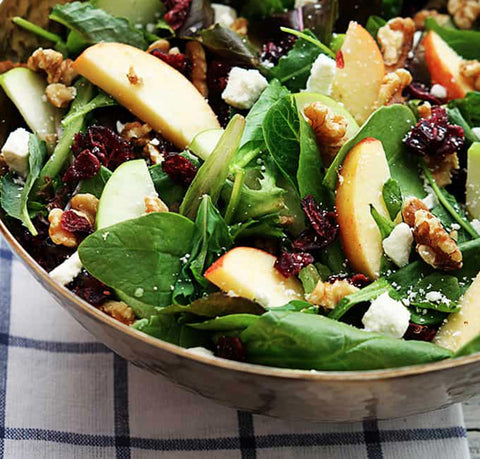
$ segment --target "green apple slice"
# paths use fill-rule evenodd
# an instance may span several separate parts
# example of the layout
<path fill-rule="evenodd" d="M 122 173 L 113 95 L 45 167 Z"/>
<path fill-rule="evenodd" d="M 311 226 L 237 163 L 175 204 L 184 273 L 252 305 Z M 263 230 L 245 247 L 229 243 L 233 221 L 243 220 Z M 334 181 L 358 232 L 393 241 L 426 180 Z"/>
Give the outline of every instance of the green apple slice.
<path fill-rule="evenodd" d="M 101 229 L 123 221 L 140 217 L 146 212 L 144 198 L 148 196 L 157 196 L 155 188 L 145 161 L 142 159 L 124 163 L 116 169 L 106 184 L 100 199 L 97 215 L 96 222 L 97 229 Z"/>
<path fill-rule="evenodd" d="M 204 161 L 208 158 L 215 148 L 224 132 L 224 129 L 212 129 L 201 132 L 194 139 L 189 147 L 189 150 Z"/>
<path fill-rule="evenodd" d="M 8 71 L 0 76 L 0 85 L 22 115 L 26 123 L 34 133 L 43 139 L 50 134 L 56 134 L 57 130 L 57 126 L 62 116 L 63 111 L 56 108 L 45 100 L 45 90 L 47 85 L 45 79 L 40 75 L 26 68 L 20 67 Z"/>
<path fill-rule="evenodd" d="M 476 219 L 480 219 L 480 143 L 474 143 L 470 148 L 468 152 L 468 170 L 466 190 L 466 202 L 468 211 L 471 217 Z"/>

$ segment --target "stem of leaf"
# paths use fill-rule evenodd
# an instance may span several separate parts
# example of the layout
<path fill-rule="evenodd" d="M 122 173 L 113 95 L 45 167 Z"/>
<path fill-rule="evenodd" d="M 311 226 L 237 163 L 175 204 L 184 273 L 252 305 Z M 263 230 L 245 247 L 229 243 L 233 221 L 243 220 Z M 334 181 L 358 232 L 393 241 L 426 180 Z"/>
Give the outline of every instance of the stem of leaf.
<path fill-rule="evenodd" d="M 41 37 L 49 41 L 66 46 L 62 38 L 58 35 L 47 31 L 33 23 L 29 21 L 17 16 L 17 17 L 12 18 L 12 22 L 20 27 Z"/>
<path fill-rule="evenodd" d="M 472 238 L 476 239 L 480 237 L 479 235 L 471 225 L 468 221 L 461 217 L 455 209 L 448 201 L 437 184 L 430 170 L 424 161 L 422 159 L 421 164 L 424 174 L 437 197 L 440 202 L 451 215 L 454 219 Z"/>
<path fill-rule="evenodd" d="M 225 217 L 225 221 L 228 226 L 230 224 L 234 216 L 239 203 L 242 189 L 245 181 L 245 169 L 239 169 L 236 173 L 232 193 L 226 211 Z"/>
<path fill-rule="evenodd" d="M 323 53 L 334 59 L 336 57 L 332 50 L 318 40 L 315 39 L 297 30 L 285 27 L 280 27 L 281 31 L 291 34 L 295 36 L 311 43 L 318 47 Z"/>

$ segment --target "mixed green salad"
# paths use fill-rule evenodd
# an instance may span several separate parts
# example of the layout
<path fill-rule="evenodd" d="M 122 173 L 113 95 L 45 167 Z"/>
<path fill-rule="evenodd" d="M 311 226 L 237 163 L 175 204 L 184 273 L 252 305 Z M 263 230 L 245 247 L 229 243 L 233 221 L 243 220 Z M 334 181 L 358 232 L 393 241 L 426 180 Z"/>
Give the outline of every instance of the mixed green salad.
<path fill-rule="evenodd" d="M 25 62 L 0 61 L 2 97 L 8 101 L 9 136 L 1 140 L 1 216 L 14 235 L 51 277 L 103 312 L 141 332 L 205 355 L 279 367 L 310 370 L 369 370 L 424 364 L 480 351 L 480 40 L 478 0 L 343 2 L 332 0 L 279 0 L 210 2 L 206 0 L 94 0 L 59 4 L 51 10 L 49 31 L 21 17 L 11 18 L 16 27 L 44 41 Z"/>

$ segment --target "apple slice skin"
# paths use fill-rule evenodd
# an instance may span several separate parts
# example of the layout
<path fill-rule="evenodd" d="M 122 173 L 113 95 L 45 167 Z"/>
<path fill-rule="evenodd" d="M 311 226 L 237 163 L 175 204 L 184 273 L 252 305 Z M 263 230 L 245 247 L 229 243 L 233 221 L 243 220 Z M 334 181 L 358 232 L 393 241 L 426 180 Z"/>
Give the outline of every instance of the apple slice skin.
<path fill-rule="evenodd" d="M 430 31 L 423 40 L 423 45 L 425 49 L 425 60 L 432 79 L 432 83 L 444 86 L 447 90 L 448 100 L 463 98 L 469 92 L 474 90 L 472 83 L 460 74 L 460 66 L 462 59 L 436 32 Z"/>
<path fill-rule="evenodd" d="M 383 57 L 375 41 L 368 31 L 356 22 L 351 22 L 344 42 L 337 58 L 337 72 L 333 84 L 333 99 L 344 104 L 347 109 L 354 117 L 359 124 L 363 124 L 374 110 L 385 73 L 385 67 Z"/>
<path fill-rule="evenodd" d="M 383 254 L 382 243 L 380 232 L 370 212 L 370 204 L 374 205 L 378 212 L 385 216 L 388 216 L 382 195 L 383 184 L 390 178 L 390 173 L 382 143 L 378 140 L 373 138 L 366 138 L 358 144 L 349 152 L 343 164 L 336 196 L 336 205 L 341 242 L 345 253 L 352 266 L 356 271 L 364 274 L 373 279 L 378 278 Z"/>
<path fill-rule="evenodd" d="M 225 292 L 230 293 L 255 301 L 268 308 L 281 307 L 293 300 L 304 299 L 302 286 L 296 278 L 285 278 L 273 267 L 277 258 L 266 252 L 250 247 L 236 247 L 228 252 L 219 259 L 205 272 L 205 278 Z"/>
<path fill-rule="evenodd" d="M 187 78 L 167 64 L 152 55 L 132 46 L 118 43 L 100 43 L 86 49 L 74 62 L 74 68 L 83 76 L 109 94 L 139 118 L 161 134 L 179 148 L 186 148 L 198 133 L 210 129 L 220 129 L 217 117 L 207 102 Z M 136 83 L 129 80 L 128 74 L 133 74 L 139 79 Z"/>

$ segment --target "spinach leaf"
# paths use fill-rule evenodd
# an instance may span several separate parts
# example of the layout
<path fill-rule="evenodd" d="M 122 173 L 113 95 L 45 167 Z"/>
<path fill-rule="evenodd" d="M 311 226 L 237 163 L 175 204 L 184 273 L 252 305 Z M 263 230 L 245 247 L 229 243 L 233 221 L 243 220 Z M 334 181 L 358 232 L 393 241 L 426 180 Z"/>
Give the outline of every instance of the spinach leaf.
<path fill-rule="evenodd" d="M 440 272 L 436 272 L 425 277 L 414 287 L 409 295 L 411 305 L 418 308 L 429 309 L 447 313 L 457 312 L 458 308 L 457 306 L 461 296 L 459 282 L 457 278 Z"/>
<path fill-rule="evenodd" d="M 270 70 L 270 74 L 272 78 L 276 78 L 290 90 L 296 92 L 305 89 L 310 73 L 313 64 L 321 52 L 317 45 L 300 37 L 296 42 L 294 46 L 286 56 L 281 57 L 277 65 Z M 309 31 L 303 32 L 313 40 L 318 41 L 315 36 Z"/>
<path fill-rule="evenodd" d="M 381 235 L 382 239 L 386 239 L 391 234 L 395 227 L 395 225 L 392 221 L 380 214 L 374 206 L 370 204 L 370 211 L 372 216 L 376 223 Z"/>
<path fill-rule="evenodd" d="M 153 213 L 142 217 L 126 221 L 98 231 L 86 238 L 79 247 L 79 254 L 83 265 L 88 272 L 107 285 L 129 297 L 151 306 L 167 306 L 172 304 L 172 287 L 177 282 L 182 265 L 181 259 L 190 251 L 194 229 L 193 222 L 175 213 Z"/>
<path fill-rule="evenodd" d="M 211 318 L 235 314 L 245 314 L 260 315 L 265 312 L 264 308 L 252 301 L 241 297 L 233 297 L 220 292 L 216 292 L 194 301 L 190 304 L 185 306 L 176 304 L 157 310 L 159 314 L 166 314 L 187 313 Z"/>
<path fill-rule="evenodd" d="M 388 19 L 397 17 L 401 15 L 403 6 L 403 0 L 382 0 L 382 6 L 383 16 L 387 18 Z"/>
<path fill-rule="evenodd" d="M 395 220 L 402 208 L 403 203 L 403 199 L 401 189 L 399 183 L 394 179 L 389 179 L 384 185 L 382 192 L 382 195 L 389 214 L 391 219 Z"/>
<path fill-rule="evenodd" d="M 376 39 L 377 39 L 377 35 L 380 28 L 386 25 L 387 21 L 381 17 L 377 16 L 370 16 L 368 19 L 366 26 L 367 31 Z"/>
<path fill-rule="evenodd" d="M 340 371 L 354 371 L 401 367 L 443 360 L 452 357 L 452 352 L 429 343 L 399 340 L 357 329 L 353 327 L 324 317 L 298 313 L 281 313 L 269 312 L 263 316 L 241 334 L 241 339 L 247 349 L 247 360 L 252 363 L 288 368 L 311 370 Z"/>
<path fill-rule="evenodd" d="M 205 48 L 213 54 L 221 58 L 232 66 L 237 65 L 247 67 L 257 67 L 259 62 L 259 51 L 252 44 L 241 37 L 229 28 L 225 28 L 218 24 L 210 28 L 202 31 L 199 34 L 201 42 Z"/>
<path fill-rule="evenodd" d="M 434 18 L 428 18 L 426 22 L 426 29 L 435 31 L 442 39 L 462 57 L 465 59 L 480 59 L 480 32 L 472 30 L 461 30 L 450 27 L 443 27 L 438 24 Z"/>
<path fill-rule="evenodd" d="M 247 17 L 260 18 L 265 18 L 270 16 L 275 13 L 281 13 L 294 7 L 294 0 L 264 0 L 260 1 L 256 0 L 247 0 L 243 5 L 242 14 Z"/>
<path fill-rule="evenodd" d="M 410 312 L 410 321 L 415 324 L 427 326 L 437 326 L 443 323 L 449 314 L 438 311 L 431 309 L 418 308 L 412 307 L 407 308 Z"/>
<path fill-rule="evenodd" d="M 185 188 L 172 180 L 163 170 L 162 164 L 149 167 L 149 172 L 159 197 L 170 207 L 181 202 L 185 193 Z"/>
<path fill-rule="evenodd" d="M 465 133 L 466 140 L 470 143 L 478 142 L 480 139 L 474 132 L 472 128 L 477 125 L 470 125 L 465 118 L 463 114 L 458 107 L 452 107 L 447 109 L 448 116 L 450 123 L 455 124 L 460 126 L 464 129 Z"/>
<path fill-rule="evenodd" d="M 480 352 L 480 336 L 478 336 L 466 344 L 461 348 L 454 354 L 454 358 L 471 355 Z"/>
<path fill-rule="evenodd" d="M 463 117 L 468 123 L 472 127 L 480 126 L 480 92 L 474 91 L 476 92 L 470 92 L 462 99 L 457 99 L 449 102 L 448 107 L 451 108 L 458 108 L 460 111 Z"/>
<path fill-rule="evenodd" d="M 79 189 L 78 193 L 89 193 L 99 198 L 100 198 L 104 188 L 112 173 L 108 168 L 102 166 L 97 174 L 97 175 L 89 179 L 81 181 L 79 185 Z"/>
<path fill-rule="evenodd" d="M 248 145 L 248 149 L 254 148 L 251 142 L 256 146 L 262 147 L 264 144 L 264 139 L 262 127 L 263 122 L 270 108 L 278 101 L 289 94 L 289 91 L 277 80 L 275 79 L 270 82 L 268 87 L 263 93 L 247 115 L 245 128 L 241 143 L 242 147 L 239 156 L 242 154 L 243 146 Z"/>
<path fill-rule="evenodd" d="M 200 323 L 189 323 L 188 326 L 197 330 L 214 331 L 226 331 L 243 330 L 254 324 L 259 320 L 259 316 L 244 313 L 242 314 L 233 314 L 226 316 L 219 317 Z"/>
<path fill-rule="evenodd" d="M 177 33 L 179 37 L 189 37 L 195 35 L 200 30 L 210 27 L 214 22 L 214 12 L 209 0 L 192 0 L 185 20 Z"/>
<path fill-rule="evenodd" d="M 37 236 L 38 233 L 31 220 L 28 208 L 28 203 L 32 188 L 39 175 L 46 158 L 47 151 L 45 143 L 41 141 L 34 135 L 30 133 L 29 142 L 29 171 L 25 183 L 15 177 L 10 173 L 2 178 L 1 199 L 1 205 L 6 214 L 13 218 L 20 220 L 33 236 Z"/>
<path fill-rule="evenodd" d="M 65 127 L 71 124 L 75 119 L 82 118 L 82 119 L 89 113 L 96 109 L 101 108 L 117 105 L 116 101 L 111 97 L 103 92 L 101 92 L 87 103 L 83 104 L 78 104 L 72 105 L 72 109 L 62 121 L 62 126 Z"/>
<path fill-rule="evenodd" d="M 200 203 L 200 198 L 205 194 L 210 195 L 213 204 L 215 205 L 225 184 L 229 171 L 230 165 L 236 154 L 242 137 L 245 125 L 245 119 L 239 115 L 235 115 L 230 122 L 220 140 L 212 153 L 198 171 L 193 181 L 187 191 L 183 201 L 180 207 L 180 213 L 191 219 L 195 219 Z"/>
<path fill-rule="evenodd" d="M 315 265 L 311 264 L 301 270 L 298 276 L 304 288 L 305 294 L 309 294 L 313 292 L 319 281 L 323 280 L 322 279 Z"/>
<path fill-rule="evenodd" d="M 153 316 L 148 319 L 142 319 L 135 322 L 131 327 L 135 329 L 161 340 L 187 348 L 207 345 L 208 341 L 209 341 L 207 335 L 192 328 L 178 323 L 177 319 L 173 316 Z"/>
<path fill-rule="evenodd" d="M 142 32 L 131 25 L 127 19 L 114 17 L 103 10 L 98 8 L 94 8 L 89 2 L 77 2 L 67 3 L 63 5 L 55 5 L 49 18 L 57 22 L 78 33 L 88 45 L 103 42 L 118 42 L 128 44 L 141 49 L 146 49 L 148 45 Z"/>
<path fill-rule="evenodd" d="M 385 150 L 393 179 L 397 180 L 403 194 L 407 196 L 411 195 L 423 198 L 425 194 L 423 182 L 419 176 L 417 158 L 410 154 L 403 143 L 404 137 L 416 123 L 415 116 L 408 107 L 400 105 L 394 105 L 387 107 L 383 107 L 376 111 L 365 123 L 355 137 L 344 145 L 327 171 L 323 183 L 332 190 L 336 188 L 338 172 L 346 156 L 352 148 L 365 138 L 372 137 L 381 141 Z"/>

